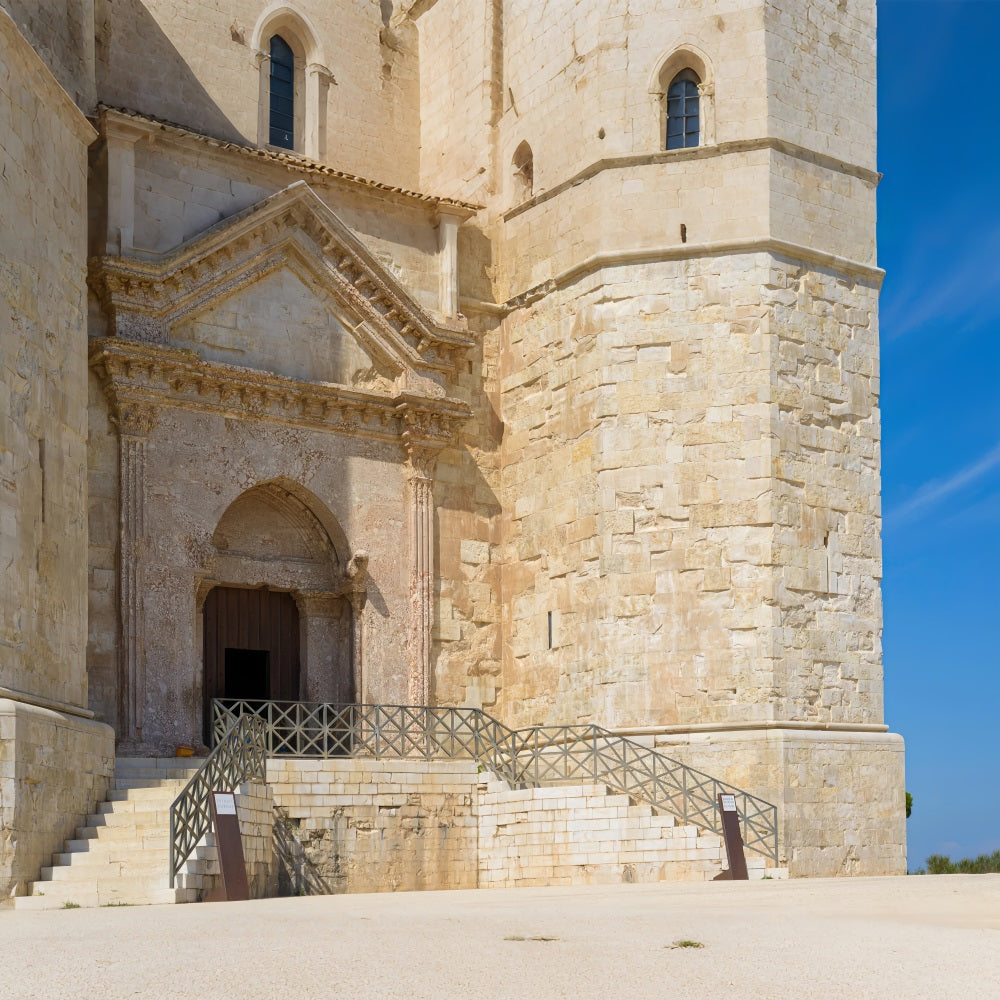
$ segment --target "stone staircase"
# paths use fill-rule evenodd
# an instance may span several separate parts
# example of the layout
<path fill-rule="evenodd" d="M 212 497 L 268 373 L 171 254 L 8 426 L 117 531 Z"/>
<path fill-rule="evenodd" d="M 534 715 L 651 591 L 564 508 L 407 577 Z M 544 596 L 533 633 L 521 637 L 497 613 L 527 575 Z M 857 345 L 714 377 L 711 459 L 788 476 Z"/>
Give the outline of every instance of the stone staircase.
<path fill-rule="evenodd" d="M 203 876 L 195 870 L 203 864 L 195 860 L 179 875 L 174 889 L 169 888 L 169 806 L 203 761 L 190 758 L 116 758 L 115 775 L 107 800 L 99 805 L 97 812 L 87 817 L 86 826 L 77 828 L 75 838 L 65 841 L 65 851 L 54 854 L 51 866 L 42 868 L 40 880 L 30 884 L 29 894 L 13 901 L 16 909 L 45 909 L 188 902 L 199 900 Z"/>

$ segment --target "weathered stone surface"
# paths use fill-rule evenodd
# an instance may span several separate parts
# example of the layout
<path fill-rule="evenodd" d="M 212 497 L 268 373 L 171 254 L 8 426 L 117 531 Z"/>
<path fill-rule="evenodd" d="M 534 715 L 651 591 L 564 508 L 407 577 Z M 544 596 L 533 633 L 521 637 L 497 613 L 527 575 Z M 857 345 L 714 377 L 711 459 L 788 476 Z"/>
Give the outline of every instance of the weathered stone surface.
<path fill-rule="evenodd" d="M 52 4 L 7 1 L 1 140 L 5 157 L 3 272 L 13 331 L 3 338 L 4 429 L 0 540 L 14 587 L 3 590 L 0 684 L 57 702 L 85 703 L 84 626 L 91 707 L 127 747 L 163 751 L 204 739 L 204 606 L 212 588 L 272 588 L 296 599 L 301 657 L 297 696 L 482 706 L 512 723 L 597 721 L 683 748 L 690 762 L 780 802 L 792 874 L 902 870 L 899 742 L 885 734 L 882 705 L 875 131 L 874 0 L 811 0 L 779 7 L 757 0 L 416 0 L 393 4 L 327 2 L 192 4 L 175 0 L 85 3 L 61 23 Z M 269 45 L 279 33 L 295 54 L 292 150 L 269 147 Z M 664 92 L 681 69 L 699 77 L 699 145 L 666 151 Z M 87 173 L 82 149 L 92 136 L 41 60 L 99 125 Z M 90 390 L 84 388 L 84 325 L 92 340 Z M 83 276 L 89 253 L 89 314 L 83 319 Z"/>
<path fill-rule="evenodd" d="M 106 794 L 114 768 L 114 733 L 109 726 L 79 717 L 0 698 L 0 906 L 27 892 L 28 884 L 38 878 L 41 867 L 50 863 L 50 858 Z"/>

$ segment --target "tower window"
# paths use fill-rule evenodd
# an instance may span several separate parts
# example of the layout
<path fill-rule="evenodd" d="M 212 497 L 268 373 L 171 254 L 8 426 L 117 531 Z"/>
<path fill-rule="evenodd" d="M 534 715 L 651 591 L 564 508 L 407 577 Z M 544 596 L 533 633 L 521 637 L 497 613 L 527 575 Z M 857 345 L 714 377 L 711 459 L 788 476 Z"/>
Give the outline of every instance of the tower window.
<path fill-rule="evenodd" d="M 678 73 L 670 83 L 666 97 L 666 150 L 697 147 L 700 139 L 699 78 L 691 69 L 685 69 Z"/>
<path fill-rule="evenodd" d="M 287 149 L 294 149 L 294 80 L 295 75 L 294 56 L 292 49 L 280 35 L 274 35 L 270 42 L 270 100 L 269 141 L 271 145 Z"/>

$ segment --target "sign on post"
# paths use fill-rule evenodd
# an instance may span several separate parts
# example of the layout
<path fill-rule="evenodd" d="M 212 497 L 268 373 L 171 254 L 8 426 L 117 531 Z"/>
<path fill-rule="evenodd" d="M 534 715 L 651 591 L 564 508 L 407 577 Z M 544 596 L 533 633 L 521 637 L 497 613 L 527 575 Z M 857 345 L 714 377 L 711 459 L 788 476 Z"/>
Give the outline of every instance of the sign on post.
<path fill-rule="evenodd" d="M 246 900 L 250 898 L 245 859 L 235 801 L 235 795 L 230 792 L 212 792 L 212 808 L 219 862 L 222 875 L 222 899 L 227 901 Z"/>
<path fill-rule="evenodd" d="M 733 880 L 749 880 L 740 828 L 740 823 L 736 803 L 736 796 L 732 794 L 720 793 L 718 797 L 718 806 L 722 820 L 723 832 L 729 867 L 723 877 Z"/>

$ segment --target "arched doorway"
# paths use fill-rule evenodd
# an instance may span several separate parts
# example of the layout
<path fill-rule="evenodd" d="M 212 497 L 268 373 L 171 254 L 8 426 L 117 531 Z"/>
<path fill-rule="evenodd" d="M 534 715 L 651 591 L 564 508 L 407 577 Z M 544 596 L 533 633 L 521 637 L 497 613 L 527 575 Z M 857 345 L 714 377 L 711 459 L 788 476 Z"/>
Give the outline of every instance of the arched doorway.
<path fill-rule="evenodd" d="M 360 628 L 358 616 L 364 597 L 356 592 L 356 576 L 339 526 L 319 500 L 299 485 L 281 479 L 256 485 L 235 499 L 221 516 L 211 540 L 215 552 L 199 585 L 203 662 L 203 700 L 206 742 L 211 742 L 211 703 L 214 698 L 238 698 L 249 701 L 353 702 L 360 687 Z"/>

